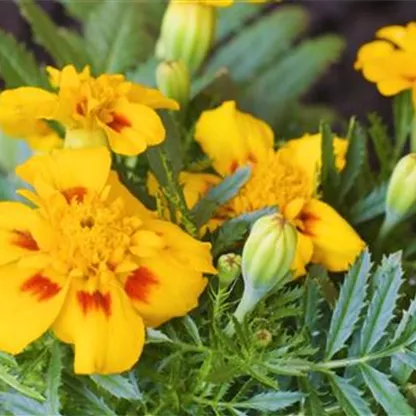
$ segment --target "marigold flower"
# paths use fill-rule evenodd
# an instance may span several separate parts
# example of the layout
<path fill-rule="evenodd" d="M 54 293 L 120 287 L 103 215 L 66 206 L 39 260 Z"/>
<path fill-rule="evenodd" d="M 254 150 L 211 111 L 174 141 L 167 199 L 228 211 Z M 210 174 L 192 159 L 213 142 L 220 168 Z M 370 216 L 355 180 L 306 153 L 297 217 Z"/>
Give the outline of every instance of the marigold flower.
<path fill-rule="evenodd" d="M 380 39 L 366 44 L 361 47 L 358 52 L 357 59 L 354 66 L 356 70 L 361 70 L 366 79 L 377 84 L 377 88 L 382 95 L 391 96 L 408 89 L 412 90 L 414 105 L 416 109 L 416 22 L 412 22 L 405 26 L 390 26 L 380 29 L 375 35 Z"/>
<path fill-rule="evenodd" d="M 197 241 L 172 223 L 160 220 L 129 193 L 119 181 L 116 173 L 110 171 L 111 161 L 110 152 L 105 148 L 55 150 L 49 155 L 35 156 L 17 169 L 17 174 L 34 187 L 34 192 L 25 190 L 19 192 L 37 206 L 34 210 L 18 202 L 0 202 L 0 349 L 15 355 L 51 327 L 59 339 L 75 346 L 75 372 L 80 374 L 122 372 L 132 367 L 140 356 L 144 342 L 145 326 L 157 326 L 174 317 L 184 315 L 197 305 L 199 296 L 207 284 L 202 273 L 214 273 L 210 251 L 210 244 Z"/>
<path fill-rule="evenodd" d="M 25 120 L 56 120 L 66 128 L 65 147 L 83 147 L 105 145 L 109 144 L 113 151 L 125 155 L 136 155 L 146 150 L 147 146 L 159 144 L 165 137 L 165 130 L 160 118 L 154 110 L 159 108 L 178 109 L 178 104 L 174 101 L 164 97 L 159 91 L 126 81 L 124 76 L 104 74 L 96 78 L 92 77 L 87 66 L 80 74 L 71 64 L 60 71 L 51 67 L 47 68 L 52 86 L 58 89 L 57 93 L 52 93 L 36 87 L 23 87 L 4 91 L 0 96 L 0 126 L 7 126 L 13 136 L 19 136 L 18 123 Z"/>
<path fill-rule="evenodd" d="M 283 214 L 297 229 L 297 250 L 293 266 L 297 277 L 306 273 L 305 266 L 310 262 L 322 264 L 332 271 L 342 271 L 347 269 L 364 247 L 364 243 L 346 221 L 330 206 L 316 198 L 316 175 L 320 162 L 320 135 L 314 135 L 291 141 L 279 151 L 273 151 L 274 140 L 272 131 L 266 123 L 248 114 L 238 111 L 234 102 L 225 102 L 220 107 L 203 113 L 197 123 L 195 136 L 204 151 L 213 161 L 213 166 L 220 175 L 224 176 L 233 172 L 239 167 L 248 163 L 253 167 L 252 176 L 236 197 L 219 209 L 217 223 L 225 219 L 270 206 L 278 206 Z M 344 139 L 336 139 L 335 146 L 337 155 L 337 167 L 342 168 L 345 163 L 345 155 L 347 144 Z M 183 190 L 187 195 L 186 185 Z"/>

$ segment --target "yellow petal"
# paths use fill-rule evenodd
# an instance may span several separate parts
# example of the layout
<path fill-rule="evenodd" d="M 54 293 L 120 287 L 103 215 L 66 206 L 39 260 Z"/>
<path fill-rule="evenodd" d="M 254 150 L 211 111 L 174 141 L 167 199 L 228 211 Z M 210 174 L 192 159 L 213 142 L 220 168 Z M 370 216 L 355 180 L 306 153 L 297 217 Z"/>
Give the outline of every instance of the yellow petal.
<path fill-rule="evenodd" d="M 166 97 L 157 89 L 148 88 L 138 84 L 131 84 L 131 87 L 127 97 L 131 102 L 136 103 L 142 104 L 150 107 L 154 109 L 164 109 L 179 110 L 179 105 L 176 101 Z"/>
<path fill-rule="evenodd" d="M 75 350 L 75 358 L 74 369 L 76 374 L 91 374 L 96 373 L 103 374 L 118 373 L 129 370 L 137 361 L 141 354 L 144 343 L 144 326 L 141 318 L 134 309 L 130 301 L 120 286 L 113 285 L 93 291 L 89 291 L 78 281 L 74 281 L 61 312 L 53 326 L 55 332 L 58 338 L 65 342 L 74 344 Z"/>
<path fill-rule="evenodd" d="M 15 354 L 19 353 L 29 344 L 41 336 L 52 324 L 56 318 L 63 304 L 67 290 L 63 278 L 55 275 L 51 271 L 41 272 L 35 269 L 24 269 L 11 265 L 0 267 L 0 350 Z"/>
<path fill-rule="evenodd" d="M 357 54 L 357 59 L 354 66 L 357 70 L 363 69 L 363 66 L 370 61 L 373 61 L 382 58 L 389 57 L 394 50 L 394 47 L 390 43 L 383 41 L 373 41 L 362 46 L 359 50 Z"/>
<path fill-rule="evenodd" d="M 322 152 L 321 148 L 322 144 L 322 138 L 321 134 L 317 134 L 311 135 L 307 134 L 302 137 L 297 139 L 292 139 L 287 142 L 279 152 L 284 151 L 289 152 L 289 156 L 292 162 L 302 168 L 311 180 L 316 184 L 316 179 L 319 174 L 322 162 Z M 348 144 L 347 140 L 336 137 L 334 139 L 334 147 L 335 161 L 337 169 L 341 171 L 345 167 Z"/>
<path fill-rule="evenodd" d="M 41 192 L 39 189 L 41 183 L 46 185 L 52 191 L 66 192 L 92 190 L 98 193 L 103 189 L 110 171 L 111 161 L 110 153 L 105 147 L 100 148 L 72 149 L 60 149 L 52 151 L 51 154 L 35 156 L 16 169 L 17 175 L 37 189 L 39 196 Z"/>
<path fill-rule="evenodd" d="M 306 204 L 301 214 L 304 227 L 303 233 L 307 235 L 311 240 L 314 246 L 313 253 L 312 262 L 321 264 L 331 271 L 338 272 L 347 270 L 364 248 L 365 244 L 351 226 L 331 207 L 325 203 L 317 200 L 313 200 Z"/>
<path fill-rule="evenodd" d="M 127 276 L 125 282 L 125 291 L 132 301 L 136 309 L 143 318 L 146 326 L 155 327 L 175 317 L 183 316 L 198 305 L 198 298 L 205 288 L 207 283 L 201 272 L 193 270 L 173 260 L 171 256 L 165 255 L 162 262 L 158 256 L 152 259 L 144 259 L 141 267 Z"/>
<path fill-rule="evenodd" d="M 313 244 L 311 240 L 308 236 L 303 235 L 301 231 L 298 231 L 297 236 L 297 245 L 295 257 L 291 268 L 294 272 L 294 277 L 297 278 L 302 276 L 306 274 L 306 270 L 305 266 L 310 263 L 313 253 Z"/>
<path fill-rule="evenodd" d="M 165 138 L 165 130 L 162 121 L 155 111 L 144 105 L 122 101 L 117 107 L 113 115 L 113 121 L 107 124 L 105 129 L 110 145 L 114 152 L 125 155 L 134 156 L 144 152 L 148 146 L 156 145 L 162 142 Z"/>
<path fill-rule="evenodd" d="M 385 96 L 390 96 L 395 95 L 402 91 L 403 91 L 412 87 L 412 85 L 409 81 L 404 78 L 394 77 L 390 77 L 377 83 L 377 86 L 380 93 Z"/>
<path fill-rule="evenodd" d="M 396 45 L 404 50 L 415 52 L 416 50 L 416 22 L 412 22 L 405 26 L 401 26 L 397 25 L 389 26 L 383 28 L 376 32 L 376 36 L 390 41 Z"/>
<path fill-rule="evenodd" d="M 221 182 L 221 178 L 217 176 L 212 174 L 202 173 L 195 173 L 182 171 L 179 175 L 179 183 L 183 186 L 183 190 L 186 202 L 188 207 L 191 208 L 213 187 Z"/>
<path fill-rule="evenodd" d="M 202 147 L 204 151 L 213 161 L 213 165 L 217 172 L 224 176 L 234 171 L 240 166 L 249 163 L 259 163 L 266 158 L 268 153 L 273 150 L 274 135 L 270 127 L 264 122 L 250 115 L 237 110 L 235 102 L 229 100 L 214 110 L 204 111 L 196 124 L 195 138 Z"/>

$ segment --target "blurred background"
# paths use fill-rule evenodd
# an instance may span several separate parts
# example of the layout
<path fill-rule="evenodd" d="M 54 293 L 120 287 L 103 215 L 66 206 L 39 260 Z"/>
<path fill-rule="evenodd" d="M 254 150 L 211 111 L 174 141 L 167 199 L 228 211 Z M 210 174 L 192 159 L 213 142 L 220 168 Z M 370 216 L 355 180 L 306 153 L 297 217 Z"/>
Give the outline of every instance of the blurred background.
<path fill-rule="evenodd" d="M 347 47 L 339 63 L 333 66 L 330 71 L 325 74 L 306 97 L 306 101 L 310 103 L 323 103 L 332 107 L 341 115 L 347 117 L 355 115 L 361 118 L 370 112 L 375 111 L 383 115 L 386 120 L 391 120 L 389 101 L 378 94 L 375 86 L 366 82 L 360 74 L 354 71 L 353 66 L 357 50 L 362 44 L 373 39 L 375 31 L 382 26 L 396 24 L 403 24 L 416 19 L 416 0 L 399 1 L 363 1 L 341 0 L 296 1 L 285 0 L 285 4 L 291 3 L 304 5 L 309 11 L 311 20 L 310 30 L 306 35 L 315 35 L 332 32 L 343 36 L 347 43 Z M 1 0 L 0 5 L 0 27 L 9 32 L 33 50 L 38 59 L 43 62 L 50 63 L 50 59 L 41 48 L 34 44 L 29 28 L 20 15 L 16 6 L 12 0 Z M 81 29 L 78 23 L 65 14 L 61 4 L 53 0 L 37 1 L 53 18 L 57 24 Z"/>

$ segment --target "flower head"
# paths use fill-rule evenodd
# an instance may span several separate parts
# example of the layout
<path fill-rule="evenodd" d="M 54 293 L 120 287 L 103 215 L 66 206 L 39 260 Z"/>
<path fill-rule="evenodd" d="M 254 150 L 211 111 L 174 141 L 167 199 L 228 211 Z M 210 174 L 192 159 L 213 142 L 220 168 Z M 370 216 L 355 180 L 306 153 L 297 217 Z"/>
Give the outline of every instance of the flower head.
<path fill-rule="evenodd" d="M 0 125 L 16 125 L 18 120 L 55 120 L 62 124 L 66 129 L 65 147 L 85 147 L 109 144 L 116 153 L 127 155 L 136 155 L 143 152 L 149 146 L 158 144 L 164 140 L 165 132 L 161 119 L 154 110 L 159 108 L 178 109 L 177 103 L 164 97 L 159 91 L 126 81 L 124 76 L 104 74 L 96 78 L 91 75 L 88 67 L 79 73 L 70 64 L 60 71 L 49 66 L 48 70 L 52 86 L 58 90 L 55 94 L 39 88 L 25 87 L 4 91 L 0 96 Z"/>
<path fill-rule="evenodd" d="M 379 91 L 382 95 L 391 96 L 405 90 L 412 90 L 414 104 L 416 109 L 416 22 L 412 22 L 405 26 L 391 26 L 385 27 L 379 30 L 376 35 L 380 40 L 373 41 L 361 47 L 358 52 L 357 59 L 355 63 L 355 69 L 362 71 L 365 78 L 371 82 L 376 83 Z"/>
<path fill-rule="evenodd" d="M 317 182 L 316 178 L 321 162 L 321 135 L 307 135 L 302 138 L 290 141 L 278 151 L 273 150 L 274 141 L 273 132 L 267 124 L 248 114 L 238 111 L 234 102 L 227 102 L 215 109 L 204 112 L 197 123 L 195 136 L 204 151 L 213 161 L 213 166 L 220 175 L 224 176 L 233 172 L 242 165 L 252 164 L 252 177 L 234 198 L 218 210 L 218 217 L 225 219 L 270 206 L 278 206 L 284 217 L 296 227 L 298 235 L 296 255 L 292 266 L 298 276 L 305 274 L 305 266 L 310 262 L 322 264 L 332 271 L 341 271 L 346 270 L 363 248 L 364 244 L 357 234 L 335 210 L 325 203 L 318 200 L 316 194 Z M 337 155 L 337 165 L 340 169 L 344 167 L 347 144 L 345 140 L 336 138 L 335 147 Z"/>
<path fill-rule="evenodd" d="M 54 150 L 50 155 L 34 157 L 17 169 L 17 174 L 33 186 L 34 192 L 25 190 L 20 192 L 38 207 L 32 209 L 20 203 L 6 202 L 0 204 L 0 349 L 12 353 L 17 353 L 51 327 L 58 338 L 75 346 L 75 372 L 80 373 L 111 373 L 124 371 L 132 367 L 140 356 L 144 341 L 144 326 L 156 326 L 176 316 L 182 316 L 197 305 L 198 298 L 207 283 L 202 274 L 216 271 L 211 264 L 210 244 L 198 242 L 173 224 L 160 220 L 129 193 L 110 169 L 110 154 L 106 148 Z"/>

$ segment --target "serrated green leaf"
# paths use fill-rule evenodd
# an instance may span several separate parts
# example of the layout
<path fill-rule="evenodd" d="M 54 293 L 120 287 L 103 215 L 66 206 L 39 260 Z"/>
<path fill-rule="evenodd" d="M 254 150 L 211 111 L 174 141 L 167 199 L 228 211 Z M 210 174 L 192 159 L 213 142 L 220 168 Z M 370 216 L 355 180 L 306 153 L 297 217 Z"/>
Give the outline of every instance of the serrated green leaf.
<path fill-rule="evenodd" d="M 412 101 L 412 94 L 410 90 L 406 90 L 396 95 L 393 100 L 393 108 L 395 132 L 395 142 L 394 155 L 393 160 L 397 160 L 402 153 L 403 149 L 406 144 L 407 139 L 411 130 L 414 112 Z"/>
<path fill-rule="evenodd" d="M 320 131 L 322 138 L 321 148 L 322 156 L 322 163 L 320 175 L 320 183 L 322 190 L 324 199 L 330 203 L 335 201 L 338 198 L 341 181 L 341 177 L 337 168 L 336 167 L 334 144 L 334 135 L 327 123 L 323 122 L 320 127 Z"/>
<path fill-rule="evenodd" d="M 369 252 L 366 250 L 349 270 L 346 277 L 343 285 L 332 317 L 326 345 L 326 358 L 329 359 L 338 351 L 343 347 L 345 342 L 353 333 L 354 327 L 358 320 L 365 301 L 367 281 L 371 265 Z"/>
<path fill-rule="evenodd" d="M 299 401 L 304 397 L 304 394 L 299 392 L 283 391 L 275 391 L 277 392 L 262 393 L 255 396 L 243 402 L 233 403 L 233 407 L 240 408 L 254 409 L 258 411 L 275 411 L 280 410 L 286 408 Z"/>
<path fill-rule="evenodd" d="M 240 3 L 236 3 L 232 7 L 226 8 L 222 8 L 218 10 L 217 30 L 217 37 L 218 43 L 221 43 L 232 34 L 237 32 L 248 20 L 252 20 L 256 15 L 259 15 L 261 8 L 257 5 Z"/>
<path fill-rule="evenodd" d="M 202 345 L 202 342 L 198 327 L 193 319 L 188 315 L 186 315 L 182 320 L 184 326 L 188 334 L 192 337 L 193 341 L 197 344 Z"/>
<path fill-rule="evenodd" d="M 305 282 L 304 302 L 303 307 L 303 324 L 308 330 L 311 336 L 317 328 L 319 320 L 320 310 L 320 306 L 323 300 L 320 291 L 319 287 L 313 279 L 310 272 L 309 272 Z"/>
<path fill-rule="evenodd" d="M 397 359 L 405 364 L 413 370 L 416 370 L 416 352 L 414 352 L 410 350 L 406 350 L 405 352 L 396 354 L 392 357 Z"/>
<path fill-rule="evenodd" d="M 126 2 L 103 0 L 101 4 L 91 13 L 85 27 L 85 36 L 87 44 L 93 60 L 93 68 L 96 73 L 113 73 L 122 72 L 133 67 L 143 60 L 152 52 L 154 45 L 154 41 L 147 32 L 144 23 L 143 3 L 139 2 Z"/>
<path fill-rule="evenodd" d="M 118 398 L 122 398 L 130 400 L 140 400 L 140 396 L 137 396 L 137 391 L 128 379 L 120 375 L 92 375 L 91 378 L 97 385 L 110 393 L 114 396 Z"/>
<path fill-rule="evenodd" d="M 312 40 L 303 41 L 300 45 L 294 48 L 276 64 L 257 76 L 245 90 L 241 98 L 243 107 L 270 123 L 276 123 L 280 117 L 285 116 L 285 112 L 291 103 L 296 102 L 315 82 L 319 77 L 340 55 L 344 47 L 344 43 L 339 37 L 331 35 L 325 35 Z"/>
<path fill-rule="evenodd" d="M 11 355 L 0 351 L 0 364 L 8 367 L 17 367 L 18 365 L 15 358 Z"/>
<path fill-rule="evenodd" d="M 85 21 L 89 19 L 90 15 L 100 4 L 102 0 L 58 0 L 63 4 L 70 15 L 82 21 Z"/>
<path fill-rule="evenodd" d="M 46 12 L 32 0 L 20 0 L 19 4 L 20 10 L 23 16 L 31 26 L 37 43 L 45 48 L 59 67 L 69 64 L 75 65 L 78 69 L 82 69 L 88 62 L 84 44 L 77 34 L 68 32 L 67 30 L 56 25 Z"/>
<path fill-rule="evenodd" d="M 328 413 L 325 411 L 324 406 L 318 394 L 311 385 L 310 386 L 308 382 L 307 395 L 304 403 L 303 410 L 305 416 L 326 416 Z"/>
<path fill-rule="evenodd" d="M 272 62 L 285 51 L 289 48 L 293 40 L 305 29 L 307 21 L 307 14 L 303 7 L 295 6 L 286 6 L 259 19 L 240 32 L 228 42 L 217 50 L 215 54 L 208 64 L 207 71 L 211 73 L 215 72 L 224 67 L 228 67 L 234 80 L 241 82 L 250 79 L 255 75 L 257 71 Z"/>
<path fill-rule="evenodd" d="M 172 340 L 166 335 L 161 331 L 156 329 L 148 328 L 147 331 L 147 336 L 146 343 L 157 343 L 168 342 L 172 342 Z"/>
<path fill-rule="evenodd" d="M 416 299 L 413 299 L 409 307 L 406 311 L 403 312 L 402 317 L 399 324 L 396 329 L 393 340 L 392 341 L 393 343 L 400 338 L 405 331 L 409 324 L 416 315 Z"/>
<path fill-rule="evenodd" d="M 247 182 L 251 176 L 251 166 L 246 166 L 238 169 L 232 174 L 224 178 L 222 182 L 209 190 L 197 203 L 192 210 L 192 214 L 195 220 L 195 224 L 200 227 L 208 222 L 213 216 L 217 208 L 232 199 Z"/>
<path fill-rule="evenodd" d="M 38 86 L 44 86 L 48 85 L 46 74 L 41 70 L 32 53 L 27 50 L 24 46 L 16 41 L 14 37 L 0 29 L 0 73 L 8 88 L 14 88 L 25 85 Z"/>
<path fill-rule="evenodd" d="M 394 311 L 398 297 L 398 292 L 402 283 L 401 253 L 395 253 L 384 259 L 374 275 L 373 279 L 375 280 L 374 284 L 375 292 L 372 297 L 361 331 L 361 352 L 365 354 L 369 353 L 385 333 L 386 328 L 394 317 Z"/>
<path fill-rule="evenodd" d="M 375 400 L 382 406 L 388 415 L 412 416 L 414 413 L 413 409 L 408 405 L 405 399 L 400 392 L 397 386 L 388 379 L 387 375 L 366 364 L 360 364 L 360 371 Z"/>
<path fill-rule="evenodd" d="M 37 401 L 21 395 L 14 393 L 8 393 L 4 392 L 0 394 L 0 400 L 3 406 L 14 415 L 35 416 L 44 416 L 46 411 L 42 404 Z"/>
<path fill-rule="evenodd" d="M 213 244 L 213 248 L 212 252 L 214 257 L 228 250 L 238 242 L 242 240 L 244 236 L 248 231 L 251 225 L 258 219 L 265 215 L 269 215 L 277 212 L 277 208 L 270 207 L 252 212 L 253 213 L 243 214 L 224 223 L 219 230 Z"/>
<path fill-rule="evenodd" d="M 4 382 L 7 385 L 11 387 L 23 395 L 40 401 L 44 400 L 44 398 L 41 394 L 29 387 L 28 387 L 21 383 L 17 377 L 9 373 L 9 369 L 1 364 L 0 367 L 0 381 Z"/>
<path fill-rule="evenodd" d="M 350 125 L 349 133 L 347 138 L 349 143 L 346 158 L 346 165 L 341 174 L 341 181 L 338 203 L 341 203 L 352 188 L 358 178 L 364 163 L 367 153 L 367 137 L 365 131 L 358 122 L 352 119 Z"/>
<path fill-rule="evenodd" d="M 361 392 L 355 387 L 345 379 L 334 374 L 328 377 L 333 392 L 337 399 L 340 404 L 343 411 L 348 416 L 370 416 L 373 414 L 366 402 L 361 396 Z"/>
<path fill-rule="evenodd" d="M 384 183 L 379 186 L 375 188 L 367 195 L 355 202 L 350 211 L 350 222 L 355 225 L 371 220 L 383 214 L 385 210 L 385 201 L 387 190 L 387 183 Z"/>
<path fill-rule="evenodd" d="M 61 382 L 62 365 L 61 356 L 60 346 L 57 340 L 52 344 L 51 351 L 51 356 L 46 378 L 46 400 L 44 405 L 46 409 L 48 414 L 53 415 L 60 415 L 60 397 L 59 390 Z"/>

